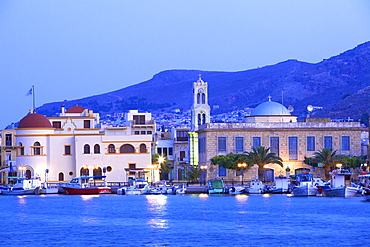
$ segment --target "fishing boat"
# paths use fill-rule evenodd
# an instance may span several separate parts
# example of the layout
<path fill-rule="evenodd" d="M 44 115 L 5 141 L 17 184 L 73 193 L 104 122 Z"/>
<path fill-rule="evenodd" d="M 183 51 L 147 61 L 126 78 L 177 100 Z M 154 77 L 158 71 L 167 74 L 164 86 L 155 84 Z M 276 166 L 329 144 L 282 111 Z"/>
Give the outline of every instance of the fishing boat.
<path fill-rule="evenodd" d="M 207 181 L 207 188 L 208 194 L 225 194 L 227 190 L 226 189 L 224 182 L 222 178 L 215 178 Z"/>
<path fill-rule="evenodd" d="M 30 178 L 10 177 L 6 177 L 10 179 L 15 183 L 10 185 L 0 187 L 1 194 L 4 195 L 36 195 L 40 194 L 41 188 L 41 182 L 39 178 Z"/>
<path fill-rule="evenodd" d="M 123 187 L 118 189 L 117 192 L 118 195 L 139 195 L 150 194 L 151 188 L 147 181 L 142 179 L 135 179 L 129 181 L 129 186 L 127 187 Z"/>
<path fill-rule="evenodd" d="M 275 184 L 272 186 L 267 188 L 267 189 L 266 193 L 277 194 L 288 193 L 289 191 L 290 183 L 290 179 L 282 175 L 277 176 L 279 177 L 275 177 Z"/>
<path fill-rule="evenodd" d="M 60 186 L 64 191 L 65 194 L 71 195 L 75 195 L 96 194 L 104 194 L 111 193 L 111 188 L 107 186 L 106 185 L 106 181 L 104 181 L 104 186 L 91 186 L 89 180 L 93 180 L 95 185 L 95 180 L 101 180 L 105 178 L 107 176 L 81 176 L 83 177 L 78 177 L 74 178 L 68 183 L 60 184 Z"/>
<path fill-rule="evenodd" d="M 331 180 L 329 185 L 322 186 L 318 186 L 320 191 L 321 189 L 323 196 L 336 197 L 351 197 L 355 196 L 360 193 L 360 187 L 358 186 L 353 186 L 351 183 L 351 177 L 352 173 L 348 170 L 339 168 L 340 169 L 335 170 L 331 172 L 332 175 Z"/>
<path fill-rule="evenodd" d="M 292 186 L 291 192 L 293 196 L 316 196 L 318 192 L 318 186 L 322 185 L 325 183 L 320 179 L 322 178 L 314 178 L 312 174 L 307 173 L 303 173 L 298 175 L 296 181 L 295 180 L 293 184 L 292 182 L 293 188 Z"/>
<path fill-rule="evenodd" d="M 245 187 L 241 186 L 233 186 L 229 188 L 229 194 L 234 195 L 243 194 L 247 194 L 248 192 Z"/>
<path fill-rule="evenodd" d="M 252 180 L 251 182 L 250 180 L 249 187 L 247 189 L 248 193 L 251 194 L 260 194 L 264 193 L 267 189 L 265 185 L 262 181 L 258 180 Z"/>

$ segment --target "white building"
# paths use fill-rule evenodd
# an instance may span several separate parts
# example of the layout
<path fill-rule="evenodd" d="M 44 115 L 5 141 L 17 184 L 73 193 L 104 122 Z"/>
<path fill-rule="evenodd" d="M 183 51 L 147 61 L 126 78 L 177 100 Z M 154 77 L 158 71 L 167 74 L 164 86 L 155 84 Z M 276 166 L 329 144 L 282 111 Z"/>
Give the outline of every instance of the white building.
<path fill-rule="evenodd" d="M 126 182 L 130 177 L 143 178 L 149 181 L 158 179 L 158 171 L 152 170 L 151 157 L 152 129 L 155 129 L 155 123 L 151 119 L 151 114 L 131 111 L 127 114 L 128 125 L 124 127 L 100 126 L 99 119 L 99 114 L 79 106 L 75 106 L 67 110 L 63 107 L 59 117 L 47 118 L 41 114 L 30 113 L 21 120 L 16 131 L 16 164 L 18 176 L 39 177 L 43 180 L 54 181 L 68 181 L 74 177 L 81 176 L 106 175 L 107 182 Z M 143 129 L 138 133 L 132 129 L 139 129 Z"/>

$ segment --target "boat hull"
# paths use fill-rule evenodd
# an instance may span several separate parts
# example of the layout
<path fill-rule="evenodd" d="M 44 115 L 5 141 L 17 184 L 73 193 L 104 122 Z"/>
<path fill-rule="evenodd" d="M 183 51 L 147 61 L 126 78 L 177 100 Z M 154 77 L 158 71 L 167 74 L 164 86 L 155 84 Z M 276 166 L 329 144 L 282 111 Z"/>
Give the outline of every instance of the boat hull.
<path fill-rule="evenodd" d="M 345 187 L 333 188 L 332 188 L 328 186 L 322 186 L 322 192 L 323 196 L 334 197 L 345 197 Z"/>
<path fill-rule="evenodd" d="M 292 195 L 295 196 L 316 196 L 317 192 L 318 189 L 316 187 L 312 187 L 307 185 L 302 185 L 304 186 L 297 186 L 292 189 Z"/>
<path fill-rule="evenodd" d="M 76 195 L 101 194 L 107 194 L 111 193 L 111 188 L 109 187 L 96 187 L 82 188 L 78 188 L 62 187 L 67 195 Z"/>
<path fill-rule="evenodd" d="M 40 187 L 36 187 L 38 188 L 28 189 L 14 189 L 10 188 L 6 189 L 1 189 L 1 194 L 6 195 L 36 195 L 40 194 Z"/>

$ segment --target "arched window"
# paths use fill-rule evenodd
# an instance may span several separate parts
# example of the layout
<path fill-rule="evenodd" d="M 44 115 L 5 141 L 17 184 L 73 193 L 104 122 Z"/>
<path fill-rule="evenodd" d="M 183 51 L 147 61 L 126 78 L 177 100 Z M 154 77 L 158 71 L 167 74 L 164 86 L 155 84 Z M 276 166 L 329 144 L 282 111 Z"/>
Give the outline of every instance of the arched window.
<path fill-rule="evenodd" d="M 200 97 L 201 97 L 199 92 L 197 95 L 197 104 L 200 104 Z"/>
<path fill-rule="evenodd" d="M 80 170 L 80 176 L 89 176 L 89 169 L 86 167 L 82 167 Z"/>
<path fill-rule="evenodd" d="M 198 114 L 198 125 L 201 125 L 201 114 Z"/>
<path fill-rule="evenodd" d="M 111 143 L 108 147 L 108 153 L 115 153 L 115 146 L 112 144 Z"/>
<path fill-rule="evenodd" d="M 206 122 L 206 115 L 204 112 L 202 115 L 202 124 L 205 124 Z"/>
<path fill-rule="evenodd" d="M 64 181 L 64 175 L 61 171 L 58 175 L 58 181 Z"/>
<path fill-rule="evenodd" d="M 34 155 L 41 155 L 41 150 L 40 146 L 41 146 L 39 142 L 35 142 L 34 145 L 34 149 L 33 147 L 34 151 Z"/>
<path fill-rule="evenodd" d="M 99 167 L 95 167 L 93 170 L 93 176 L 101 176 L 102 174 L 102 169 Z"/>
<path fill-rule="evenodd" d="M 22 143 L 23 142 L 19 142 L 18 146 L 20 147 L 19 150 L 19 155 L 24 155 L 24 147 Z"/>
<path fill-rule="evenodd" d="M 26 170 L 25 175 L 24 173 L 25 178 L 30 179 L 31 177 L 31 171 L 30 170 Z"/>
<path fill-rule="evenodd" d="M 89 144 L 85 144 L 84 147 L 84 154 L 90 154 L 90 145 Z"/>
<path fill-rule="evenodd" d="M 135 153 L 135 148 L 131 145 L 129 144 L 125 144 L 121 146 L 120 149 L 120 153 Z"/>
<path fill-rule="evenodd" d="M 95 144 L 94 147 L 94 154 L 100 154 L 100 145 L 99 144 Z"/>
<path fill-rule="evenodd" d="M 145 144 L 141 144 L 140 147 L 140 153 L 146 153 L 147 152 L 147 148 Z"/>
<path fill-rule="evenodd" d="M 205 104 L 205 94 L 203 92 L 201 96 L 202 96 L 202 104 Z"/>

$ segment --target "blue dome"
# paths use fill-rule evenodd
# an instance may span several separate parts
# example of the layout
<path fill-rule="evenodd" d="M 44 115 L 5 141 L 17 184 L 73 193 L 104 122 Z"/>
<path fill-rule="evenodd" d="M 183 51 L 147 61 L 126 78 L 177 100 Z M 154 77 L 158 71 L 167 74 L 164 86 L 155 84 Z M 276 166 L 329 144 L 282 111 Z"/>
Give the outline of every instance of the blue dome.
<path fill-rule="evenodd" d="M 259 105 L 251 112 L 251 116 L 262 116 L 262 115 L 267 116 L 271 116 L 278 115 L 276 116 L 287 115 L 291 115 L 287 108 L 282 105 L 282 104 L 275 102 L 271 101 L 267 101 Z"/>

